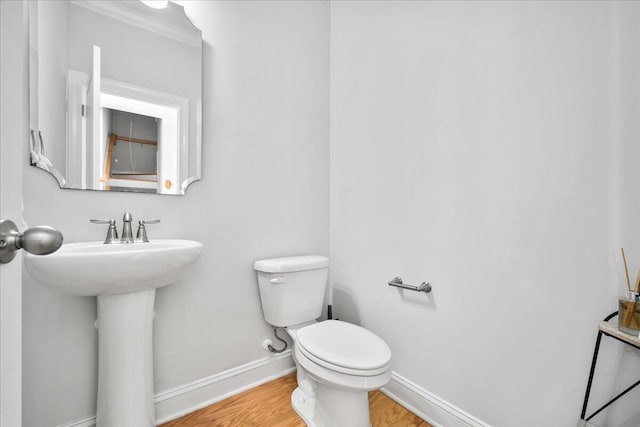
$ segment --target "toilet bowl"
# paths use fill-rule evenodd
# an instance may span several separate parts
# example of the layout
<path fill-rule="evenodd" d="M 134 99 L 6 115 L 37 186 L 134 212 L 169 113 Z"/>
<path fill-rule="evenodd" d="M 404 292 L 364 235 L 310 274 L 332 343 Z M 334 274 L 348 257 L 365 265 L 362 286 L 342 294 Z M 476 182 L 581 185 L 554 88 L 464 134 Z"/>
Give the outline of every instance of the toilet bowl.
<path fill-rule="evenodd" d="M 298 379 L 299 386 L 294 392 L 291 399 L 293 408 L 309 427 L 371 427 L 367 392 L 380 388 L 389 382 L 391 374 L 391 352 L 386 343 L 373 333 L 359 326 L 336 320 L 328 320 L 299 328 L 286 328 L 294 342 L 294 359 L 299 372 Z"/>
<path fill-rule="evenodd" d="M 263 313 L 265 318 L 271 325 L 285 328 L 293 340 L 293 357 L 296 365 L 298 386 L 294 391 L 291 398 L 293 408 L 309 427 L 371 427 L 367 392 L 383 387 L 391 378 L 391 352 L 387 344 L 379 337 L 365 328 L 339 320 L 315 321 L 321 314 L 328 272 L 328 258 L 316 256 L 299 256 L 256 261 L 254 268 L 257 272 Z"/>

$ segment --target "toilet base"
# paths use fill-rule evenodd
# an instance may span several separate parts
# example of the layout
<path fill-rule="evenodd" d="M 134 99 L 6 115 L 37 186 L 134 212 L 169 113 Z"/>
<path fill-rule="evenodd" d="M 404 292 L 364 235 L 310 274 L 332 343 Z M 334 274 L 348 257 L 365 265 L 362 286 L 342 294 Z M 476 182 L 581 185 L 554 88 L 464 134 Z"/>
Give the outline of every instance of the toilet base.
<path fill-rule="evenodd" d="M 298 415 L 305 423 L 309 427 L 317 427 L 313 420 L 313 416 L 315 405 L 315 399 L 307 397 L 301 389 L 298 386 L 293 392 L 291 396 L 291 403 L 294 410 Z"/>
<path fill-rule="evenodd" d="M 299 387 L 294 390 L 291 397 L 292 406 L 295 411 L 302 419 L 308 427 L 371 427 L 368 399 L 368 393 L 364 391 L 358 391 L 332 388 L 318 383 L 317 388 L 317 398 L 309 398 Z"/>

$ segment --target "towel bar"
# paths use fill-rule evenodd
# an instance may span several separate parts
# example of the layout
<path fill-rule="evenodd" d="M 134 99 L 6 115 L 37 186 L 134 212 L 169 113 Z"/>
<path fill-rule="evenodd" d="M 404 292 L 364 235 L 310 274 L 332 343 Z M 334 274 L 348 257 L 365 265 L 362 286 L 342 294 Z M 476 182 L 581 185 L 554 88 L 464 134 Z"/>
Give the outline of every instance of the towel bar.
<path fill-rule="evenodd" d="M 422 282 L 419 286 L 409 285 L 403 283 L 402 278 L 396 276 L 395 278 L 388 282 L 388 285 L 400 288 L 419 292 L 423 292 L 427 293 L 431 292 L 432 288 L 431 284 L 426 282 Z"/>

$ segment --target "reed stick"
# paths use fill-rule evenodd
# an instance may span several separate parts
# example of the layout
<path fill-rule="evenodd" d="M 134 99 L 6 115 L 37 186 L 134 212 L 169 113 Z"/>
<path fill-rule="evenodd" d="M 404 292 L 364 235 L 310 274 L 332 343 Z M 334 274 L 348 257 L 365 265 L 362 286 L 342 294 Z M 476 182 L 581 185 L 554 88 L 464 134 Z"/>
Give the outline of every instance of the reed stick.
<path fill-rule="evenodd" d="M 628 270 L 627 263 L 625 255 L 624 248 L 621 248 L 621 251 L 624 265 L 625 269 L 627 283 L 628 291 L 631 292 L 631 285 Z"/>
<path fill-rule="evenodd" d="M 639 269 L 635 285 L 635 291 L 636 293 L 640 293 L 640 269 Z"/>

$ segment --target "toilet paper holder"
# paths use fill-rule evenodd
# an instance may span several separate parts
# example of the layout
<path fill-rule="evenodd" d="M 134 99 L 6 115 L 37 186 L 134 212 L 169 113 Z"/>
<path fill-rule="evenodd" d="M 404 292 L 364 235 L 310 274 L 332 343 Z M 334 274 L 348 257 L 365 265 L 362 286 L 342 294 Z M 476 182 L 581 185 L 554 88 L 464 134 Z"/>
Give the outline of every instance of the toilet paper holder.
<path fill-rule="evenodd" d="M 428 293 L 432 291 L 432 287 L 430 283 L 426 282 L 422 282 L 419 286 L 410 285 L 408 284 L 404 284 L 402 278 L 398 276 L 388 282 L 388 285 L 400 288 L 419 292 L 423 292 Z"/>

